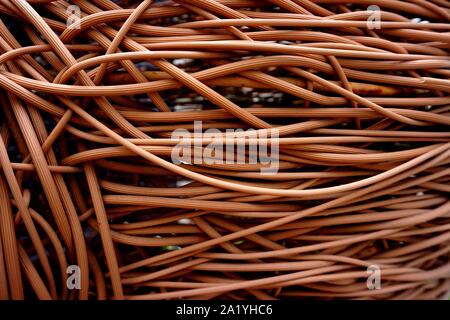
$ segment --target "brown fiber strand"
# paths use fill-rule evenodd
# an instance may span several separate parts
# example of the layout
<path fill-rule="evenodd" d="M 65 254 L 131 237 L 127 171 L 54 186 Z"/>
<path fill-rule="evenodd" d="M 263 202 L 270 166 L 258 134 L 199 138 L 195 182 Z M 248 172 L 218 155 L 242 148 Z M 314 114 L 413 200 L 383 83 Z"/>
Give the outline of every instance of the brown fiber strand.
<path fill-rule="evenodd" d="M 441 299 L 450 290 L 450 6 L 443 1 L 395 0 L 346 1 L 152 0 L 4 0 L 0 4 L 0 299 L 264 299 Z M 263 163 L 219 163 L 197 162 L 173 163 L 171 156 L 179 141 L 171 135 L 179 128 L 192 133 L 200 120 L 203 128 L 221 130 L 192 139 L 192 153 L 205 151 L 210 143 L 242 144 L 249 148 L 261 142 L 261 135 L 278 132 L 279 171 L 271 176 L 262 174 Z M 369 291 L 367 267 L 380 266 L 382 289 Z M 79 265 L 81 278 L 79 290 L 67 288 L 67 266 Z M 379 28 L 370 28 L 370 4 L 381 8 Z M 224 156 L 250 158 L 249 150 L 225 149 Z M 74 4 L 81 10 L 77 28 L 68 24 Z M 227 129 L 254 129 L 254 137 L 237 132 L 225 134 Z"/>

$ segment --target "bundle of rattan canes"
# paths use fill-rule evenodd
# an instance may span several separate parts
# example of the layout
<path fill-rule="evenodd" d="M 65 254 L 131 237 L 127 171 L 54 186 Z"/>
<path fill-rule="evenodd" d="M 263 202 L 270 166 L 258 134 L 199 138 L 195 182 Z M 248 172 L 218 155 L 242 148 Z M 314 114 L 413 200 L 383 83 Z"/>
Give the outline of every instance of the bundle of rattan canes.
<path fill-rule="evenodd" d="M 55 0 L 3 0 L 0 7 L 0 299 L 428 299 L 443 299 L 450 288 L 450 3 L 445 0 L 349 0 L 175 0 L 171 1 Z"/>

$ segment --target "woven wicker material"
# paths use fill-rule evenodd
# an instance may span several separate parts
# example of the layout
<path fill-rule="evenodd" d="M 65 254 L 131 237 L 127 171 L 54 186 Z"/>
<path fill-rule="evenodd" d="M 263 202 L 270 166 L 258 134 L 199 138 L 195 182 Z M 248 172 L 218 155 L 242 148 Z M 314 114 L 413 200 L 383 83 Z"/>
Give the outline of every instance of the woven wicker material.
<path fill-rule="evenodd" d="M 8 0 L 0 3 L 0 299 L 181 299 L 440 299 L 450 286 L 449 116 L 450 98 L 450 6 L 447 1 L 233 0 L 120 1 L 102 0 Z M 263 163 L 237 163 L 173 162 L 173 151 L 179 141 L 172 137 L 176 129 L 192 133 L 201 120 L 202 130 L 215 129 L 221 133 L 217 141 L 234 145 L 240 129 L 265 134 L 277 133 L 278 172 L 262 175 Z M 77 291 L 67 286 L 70 268 L 79 281 Z M 191 150 L 203 151 L 211 140 L 207 137 Z M 247 144 L 261 143 L 260 134 Z M 226 129 L 236 132 L 226 137 Z"/>

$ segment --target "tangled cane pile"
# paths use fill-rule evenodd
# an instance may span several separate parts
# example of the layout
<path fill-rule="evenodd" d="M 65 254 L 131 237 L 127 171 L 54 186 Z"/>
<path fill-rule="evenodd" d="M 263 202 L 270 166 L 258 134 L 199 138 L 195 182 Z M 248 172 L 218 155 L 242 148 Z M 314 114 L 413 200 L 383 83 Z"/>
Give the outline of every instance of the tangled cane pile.
<path fill-rule="evenodd" d="M 450 287 L 450 131 L 450 3 L 445 0 L 357 0 L 177 0 L 171 1 L 53 0 L 4 0 L 0 4 L 0 299 L 442 299 Z M 178 141 L 171 136 L 176 129 L 193 131 L 195 121 L 202 121 L 202 129 L 239 129 L 279 133 L 279 171 L 271 175 L 261 174 L 262 163 L 173 163 L 171 154 Z M 381 287 L 371 288 L 371 278 L 381 271 Z M 196 149 L 205 148 L 210 141 L 207 136 Z M 248 138 L 245 143 L 253 145 L 259 140 Z M 217 140 L 231 142 L 223 134 Z"/>

